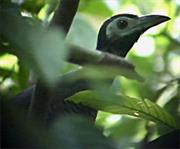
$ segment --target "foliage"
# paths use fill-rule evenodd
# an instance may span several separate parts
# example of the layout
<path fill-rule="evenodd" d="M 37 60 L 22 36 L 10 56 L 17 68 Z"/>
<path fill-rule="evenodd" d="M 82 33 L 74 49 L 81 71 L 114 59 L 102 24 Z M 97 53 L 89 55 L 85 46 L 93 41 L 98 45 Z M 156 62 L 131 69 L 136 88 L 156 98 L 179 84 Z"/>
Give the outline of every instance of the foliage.
<path fill-rule="evenodd" d="M 56 82 L 57 80 L 55 79 L 57 75 L 59 75 L 63 63 L 62 59 L 63 60 L 66 57 L 68 50 L 63 40 L 63 34 L 58 30 L 51 30 L 49 31 L 44 28 L 42 28 L 38 22 L 32 22 L 35 21 L 31 19 L 21 18 L 21 17 L 17 15 L 17 16 L 7 12 L 4 10 L 1 14 L 1 19 L 4 20 L 1 25 L 1 31 L 4 36 L 4 38 L 8 40 L 13 46 L 15 49 L 16 47 L 15 54 L 18 56 L 30 66 L 36 72 L 40 74 L 43 76 L 45 81 L 50 82 Z M 13 32 L 16 36 L 16 38 L 15 39 L 12 35 Z M 24 35 L 26 35 L 25 39 Z"/>
<path fill-rule="evenodd" d="M 133 1 L 127 0 L 119 0 L 115 1 L 105 0 L 81 0 L 78 12 L 69 34 L 67 38 L 68 42 L 76 44 L 89 49 L 95 49 L 97 35 L 98 29 L 104 20 L 114 14 L 121 13 L 135 13 L 139 15 L 144 15 L 154 13 L 167 15 L 171 17 L 171 21 L 166 24 L 150 30 L 147 34 L 140 38 L 138 42 L 132 49 L 127 58 L 130 61 L 136 66 L 136 71 L 146 80 L 143 82 L 139 82 L 119 76 L 115 79 L 110 90 L 114 92 L 113 94 L 106 91 L 110 88 L 104 85 L 104 82 L 94 81 L 94 85 L 97 92 L 93 92 L 87 91 L 78 93 L 70 98 L 77 102 L 83 102 L 106 112 L 99 112 L 96 122 L 103 130 L 105 135 L 113 139 L 120 147 L 124 148 L 128 147 L 134 143 L 140 143 L 148 136 L 150 140 L 169 131 L 169 128 L 161 126 L 167 125 L 171 127 L 178 127 L 175 121 L 180 121 L 179 115 L 180 81 L 180 54 L 179 50 L 180 44 L 180 29 L 178 23 L 180 19 L 180 6 L 178 1 L 160 0 L 159 1 L 153 0 L 145 2 L 138 0 Z M 33 70 L 48 83 L 56 82 L 57 76 L 79 68 L 72 64 L 66 64 L 62 61 L 68 56 L 68 46 L 63 40 L 63 35 L 62 31 L 56 28 L 49 30 L 42 26 L 46 26 L 51 19 L 59 1 L 49 0 L 4 0 L 0 6 L 1 10 L 0 23 L 1 34 L 4 34 L 0 38 L 0 92 L 3 97 L 11 97 L 29 86 L 29 73 Z M 70 136 L 59 136 L 61 141 L 67 142 L 70 146 L 65 146 L 70 149 L 74 144 L 80 148 L 85 148 L 82 146 L 84 137 L 94 139 L 86 142 L 90 144 L 100 138 L 100 146 L 103 147 L 107 145 L 111 149 L 111 141 L 100 134 L 101 130 L 94 128 L 83 127 L 90 124 L 90 123 L 80 119 L 72 119 L 68 117 L 56 125 L 55 132 L 59 132 L 53 134 L 58 135 L 66 129 L 72 138 L 67 138 Z M 89 76 L 94 75 L 101 76 L 98 78 L 103 78 L 107 73 L 105 68 L 101 68 L 103 72 L 98 74 L 96 69 L 87 72 Z M 133 115 L 137 117 L 136 112 L 139 114 L 138 118 L 118 115 L 119 119 L 115 120 L 116 115 L 109 113 Z M 77 136 L 78 132 L 86 132 L 91 135 L 90 136 L 85 133 Z M 140 102 L 142 106 L 136 106 Z M 152 124 L 149 120 L 156 122 Z M 59 126 L 62 122 L 63 128 Z M 101 148 L 95 145 L 94 148 Z M 127 131 L 121 129 L 125 127 Z"/>
<path fill-rule="evenodd" d="M 78 104 L 82 103 L 89 106 L 94 107 L 98 110 L 100 110 L 116 114 L 127 114 L 129 115 L 154 121 L 169 128 L 170 129 L 177 128 L 177 125 L 175 121 L 172 116 L 163 109 L 149 100 L 145 99 L 143 100 L 132 98 L 122 95 L 116 95 L 109 93 L 109 95 L 98 95 L 98 93 L 91 91 L 83 91 L 67 99 L 73 101 Z"/>

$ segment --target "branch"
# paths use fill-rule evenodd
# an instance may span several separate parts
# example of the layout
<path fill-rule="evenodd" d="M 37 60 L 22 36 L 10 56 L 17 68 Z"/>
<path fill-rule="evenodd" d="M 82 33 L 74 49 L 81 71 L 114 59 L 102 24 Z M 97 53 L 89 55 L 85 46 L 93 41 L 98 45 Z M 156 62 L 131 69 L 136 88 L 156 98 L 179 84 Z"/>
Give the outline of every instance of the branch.
<path fill-rule="evenodd" d="M 79 3 L 79 0 L 61 0 L 59 7 L 57 10 L 53 19 L 51 25 L 56 25 L 54 26 L 60 27 L 64 30 L 65 34 L 67 34 L 69 30 L 72 23 L 74 17 L 77 11 Z"/>
<path fill-rule="evenodd" d="M 103 52 L 96 50 L 91 50 L 77 46 L 73 45 L 70 46 L 70 51 L 68 59 L 69 62 L 81 65 L 83 66 L 92 65 L 93 67 L 98 69 L 99 66 L 101 66 L 101 68 L 105 68 L 107 71 L 111 71 L 112 76 L 122 75 L 123 76 L 130 79 L 134 79 L 139 81 L 143 81 L 143 79 L 135 70 L 135 69 L 134 65 L 130 63 L 126 60 L 123 58 L 109 53 Z M 102 73 L 104 72 L 100 72 L 100 68 L 98 72 L 97 70 L 97 73 Z"/>
<path fill-rule="evenodd" d="M 83 65 L 92 64 L 92 65 L 96 64 L 109 66 L 113 66 L 118 67 L 122 69 L 134 70 L 134 65 L 130 63 L 126 60 L 125 59 L 115 55 L 109 53 L 103 52 L 96 50 L 91 50 L 77 46 L 73 45 L 70 46 L 70 51 L 68 61 L 76 64 Z"/>
<path fill-rule="evenodd" d="M 40 83 L 40 80 L 38 80 L 38 82 L 34 90 L 34 93 L 32 97 L 31 98 L 31 102 L 29 107 L 28 114 L 29 118 L 34 119 L 38 119 L 42 123 L 47 123 L 46 118 L 48 115 L 48 105 L 49 107 L 51 97 L 55 95 L 54 94 L 53 89 L 52 89 L 49 87 L 47 87 Z M 51 24 L 52 25 L 57 25 L 55 26 L 60 27 L 64 30 L 65 34 L 67 34 L 69 30 L 78 7 L 79 1 L 80 0 L 61 0 L 59 7 L 57 10 L 57 11 Z"/>

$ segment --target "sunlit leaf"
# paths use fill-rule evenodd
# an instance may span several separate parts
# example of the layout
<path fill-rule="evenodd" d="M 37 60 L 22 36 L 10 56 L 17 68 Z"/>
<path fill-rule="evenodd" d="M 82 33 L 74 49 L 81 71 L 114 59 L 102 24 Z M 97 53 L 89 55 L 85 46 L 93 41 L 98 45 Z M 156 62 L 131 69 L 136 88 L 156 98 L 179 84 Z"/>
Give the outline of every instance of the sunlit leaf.
<path fill-rule="evenodd" d="M 145 126 L 146 122 L 145 120 L 141 120 L 137 118 L 123 115 L 118 115 L 110 114 L 105 112 L 98 112 L 98 118 L 96 118 L 96 125 L 98 124 L 104 128 L 104 134 L 110 137 L 111 138 L 113 138 L 113 140 L 118 141 L 119 148 L 125 149 L 130 147 L 132 145 L 132 141 L 134 143 L 144 138 L 144 137 L 146 133 L 146 128 Z M 99 116 L 101 120 L 101 118 L 102 114 L 104 119 L 103 121 L 105 122 L 99 122 Z M 116 117 L 121 117 L 118 119 L 120 120 L 116 120 Z M 117 121 L 115 122 L 114 122 L 115 120 Z M 106 115 L 108 114 L 108 116 Z M 102 123 L 100 124 L 98 123 Z"/>
<path fill-rule="evenodd" d="M 38 13 L 43 6 L 47 3 L 47 0 L 26 0 L 22 3 L 22 7 L 21 5 L 22 9 L 23 9 L 29 12 L 34 13 Z"/>
<path fill-rule="evenodd" d="M 156 122 L 167 127 L 171 129 L 176 128 L 178 127 L 176 122 L 174 119 L 167 111 L 151 101 L 147 99 L 141 100 L 118 94 L 118 95 L 113 94 L 109 93 L 109 97 L 107 92 L 105 97 L 103 96 L 98 94 L 94 91 L 83 91 L 78 93 L 73 96 L 68 98 L 68 100 L 72 101 L 78 104 L 82 103 L 98 110 L 100 110 L 116 114 L 126 114 L 137 117 Z"/>

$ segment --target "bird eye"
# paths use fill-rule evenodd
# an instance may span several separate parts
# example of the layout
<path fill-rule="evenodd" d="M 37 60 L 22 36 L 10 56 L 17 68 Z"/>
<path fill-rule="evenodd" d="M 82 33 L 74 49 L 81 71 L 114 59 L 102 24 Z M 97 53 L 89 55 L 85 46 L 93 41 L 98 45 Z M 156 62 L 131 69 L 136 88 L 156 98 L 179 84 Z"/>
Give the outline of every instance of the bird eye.
<path fill-rule="evenodd" d="M 117 26 L 119 29 L 123 29 L 127 27 L 128 26 L 128 22 L 124 20 L 120 20 L 117 22 Z"/>

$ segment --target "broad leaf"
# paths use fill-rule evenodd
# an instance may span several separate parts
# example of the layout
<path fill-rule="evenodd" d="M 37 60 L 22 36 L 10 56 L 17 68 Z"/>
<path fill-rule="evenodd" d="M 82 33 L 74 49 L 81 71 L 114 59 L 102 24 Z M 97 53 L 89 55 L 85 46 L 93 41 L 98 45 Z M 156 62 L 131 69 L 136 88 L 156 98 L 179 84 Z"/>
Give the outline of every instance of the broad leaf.
<path fill-rule="evenodd" d="M 109 9 L 109 8 L 104 1 L 99 0 L 93 1 L 95 0 L 82 0 L 80 4 L 80 12 L 86 13 L 92 15 L 100 16 L 104 17 L 108 17 L 112 15 L 112 13 L 113 13 L 111 9 Z"/>
<path fill-rule="evenodd" d="M 96 37 L 97 37 L 95 29 L 93 27 L 87 19 L 79 14 L 77 14 L 70 29 L 70 30 L 66 39 L 71 43 L 77 45 L 81 45 L 79 46 L 84 47 L 90 49 L 95 49 L 96 45 Z"/>
<path fill-rule="evenodd" d="M 56 122 L 51 129 L 52 134 L 57 138 L 57 144 L 61 145 L 61 148 L 66 149 L 111 149 L 116 149 L 116 148 L 112 141 L 104 136 L 102 133 L 103 132 L 95 127 L 93 122 L 83 118 L 84 117 L 76 116 L 69 116 L 61 119 Z"/>
<path fill-rule="evenodd" d="M 174 119 L 167 111 L 151 101 L 147 99 L 142 100 L 118 94 L 118 95 L 113 94 L 109 93 L 104 93 L 105 95 L 100 94 L 94 91 L 82 91 L 72 96 L 67 99 L 68 100 L 72 101 L 78 104 L 81 103 L 89 106 L 98 110 L 100 110 L 116 114 L 126 114 L 137 117 L 156 122 L 160 124 L 160 125 L 164 125 L 169 128 L 173 129 L 178 127 L 176 122 Z"/>
<path fill-rule="evenodd" d="M 24 62 L 33 69 L 48 83 L 52 83 L 56 81 L 56 78 L 59 74 L 63 66 L 63 60 L 65 59 L 68 50 L 64 42 L 64 38 L 62 33 L 59 30 L 55 29 L 51 30 L 44 27 L 38 22 L 31 19 L 29 19 L 25 18 L 19 15 L 15 15 L 6 10 L 2 10 L 1 13 L 0 17 L 1 23 L 0 29 L 1 33 L 11 44 L 15 49 L 14 51 L 17 56 L 20 57 L 23 62 Z"/>
<path fill-rule="evenodd" d="M 123 76 L 129 79 L 137 80 L 138 81 L 144 81 L 143 77 L 136 72 L 135 69 L 132 69 L 127 67 L 127 68 L 116 67 L 110 66 L 112 67 L 106 66 L 89 66 L 87 67 L 82 69 L 81 75 L 91 79 L 98 80 L 109 79 L 113 80 L 116 76 L 121 75 L 119 76 Z"/>

